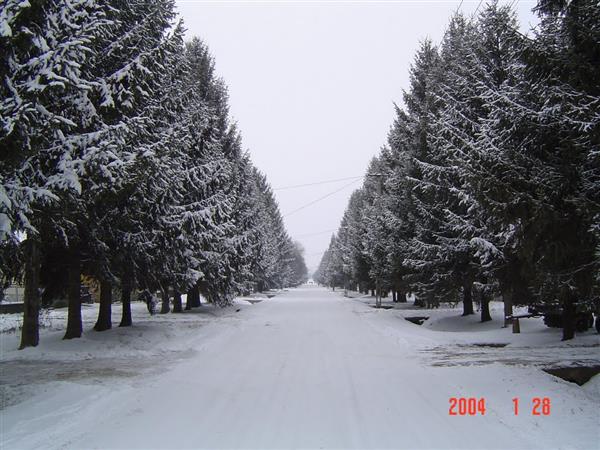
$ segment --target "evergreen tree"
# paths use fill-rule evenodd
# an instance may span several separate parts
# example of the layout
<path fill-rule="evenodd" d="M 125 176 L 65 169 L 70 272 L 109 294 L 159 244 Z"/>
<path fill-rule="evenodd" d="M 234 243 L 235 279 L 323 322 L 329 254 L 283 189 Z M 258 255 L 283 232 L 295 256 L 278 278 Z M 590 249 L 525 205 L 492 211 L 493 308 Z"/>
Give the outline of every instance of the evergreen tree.
<path fill-rule="evenodd" d="M 0 166 L 0 228 L 3 239 L 15 239 L 15 233 L 26 232 L 25 255 L 25 308 L 21 348 L 38 345 L 39 286 L 40 246 L 42 222 L 48 219 L 49 211 L 56 208 L 60 195 L 78 194 L 82 191 L 77 171 L 81 164 L 76 143 L 86 137 L 78 125 L 87 120 L 90 112 L 87 103 L 81 99 L 94 88 L 96 80 L 83 68 L 87 60 L 94 57 L 93 43 L 100 29 L 109 25 L 105 8 L 91 1 L 71 1 L 67 9 L 62 2 L 21 2 L 10 0 L 0 6 L 0 94 L 0 140 L 3 150 L 3 156 Z"/>
<path fill-rule="evenodd" d="M 290 280 L 288 284 L 290 286 L 298 286 L 306 282 L 308 278 L 308 270 L 303 256 L 304 252 L 303 246 L 298 242 L 294 242 L 293 245 L 294 245 L 292 255 Z"/>
<path fill-rule="evenodd" d="M 241 150 L 241 137 L 229 118 L 226 86 L 214 73 L 214 62 L 205 45 L 195 38 L 184 49 L 182 24 L 175 24 L 174 1 L 117 1 L 101 4 L 91 1 L 17 3 L 11 0 L 0 6 L 1 91 L 0 140 L 6 156 L 0 163 L 0 227 L 2 256 L 19 255 L 15 268 L 2 267 L 2 275 L 6 280 L 19 277 L 19 263 L 24 263 L 26 298 L 22 346 L 37 345 L 40 281 L 46 288 L 46 300 L 66 294 L 69 304 L 66 338 L 80 337 L 82 330 L 80 295 L 81 274 L 89 275 L 99 282 L 101 299 L 96 331 L 111 329 L 111 305 L 114 288 L 121 290 L 123 309 L 121 326 L 131 325 L 131 296 L 135 288 L 161 290 L 166 310 L 172 293 L 175 311 L 181 310 L 181 292 L 190 292 L 188 306 L 199 305 L 200 291 L 211 301 L 222 306 L 260 277 L 268 288 L 302 282 L 305 270 L 301 253 L 288 236 L 276 202 L 264 176 L 258 174 Z"/>
<path fill-rule="evenodd" d="M 102 226 L 102 219 L 110 215 L 102 209 L 113 206 L 122 196 L 122 191 L 130 179 L 130 171 L 139 156 L 156 149 L 156 145 L 164 140 L 164 129 L 161 125 L 157 102 L 169 87 L 171 77 L 163 72 L 178 50 L 183 29 L 177 27 L 172 38 L 167 35 L 175 17 L 174 3 L 170 1 L 148 2 L 117 2 L 114 8 L 109 9 L 110 26 L 100 29 L 95 44 L 97 58 L 87 60 L 84 68 L 96 79 L 95 90 L 88 94 L 82 94 L 87 102 L 90 114 L 80 126 L 86 137 L 76 143 L 82 163 L 81 172 L 82 191 L 79 199 L 67 199 L 69 214 L 61 214 L 65 221 L 76 225 L 65 232 L 69 241 L 65 243 L 70 256 L 73 286 L 69 286 L 69 314 L 65 339 L 79 337 L 82 332 L 78 274 L 82 269 L 99 279 L 102 291 L 99 315 L 95 328 L 99 331 L 111 328 L 111 313 L 112 285 L 117 281 L 111 270 L 111 254 L 108 250 L 114 242 L 110 232 L 114 227 Z M 92 267 L 81 267 L 81 259 L 94 261 Z"/>

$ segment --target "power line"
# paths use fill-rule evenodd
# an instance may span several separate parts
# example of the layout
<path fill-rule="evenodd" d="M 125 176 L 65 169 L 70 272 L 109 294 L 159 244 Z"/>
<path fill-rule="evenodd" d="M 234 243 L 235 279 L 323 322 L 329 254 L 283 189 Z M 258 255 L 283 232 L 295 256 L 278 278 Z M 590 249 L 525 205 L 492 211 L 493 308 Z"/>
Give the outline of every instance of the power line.
<path fill-rule="evenodd" d="M 287 186 L 271 189 L 275 191 L 290 189 L 311 186 L 338 182 L 342 181 L 360 179 L 358 178 L 378 177 L 385 176 L 384 174 L 376 173 L 368 173 L 361 176 L 348 177 L 336 179 L 324 180 L 322 181 L 303 184 Z"/>
<path fill-rule="evenodd" d="M 337 193 L 357 182 L 356 178 L 355 180 L 347 184 L 336 190 L 316 199 L 282 216 L 284 218 L 289 216 L 304 209 Z M 361 179 L 364 177 L 360 177 Z"/>
<path fill-rule="evenodd" d="M 287 186 L 272 189 L 274 190 L 272 191 L 277 191 L 291 189 L 304 187 L 325 184 L 332 183 L 349 180 L 352 179 L 364 178 L 365 176 L 361 176 L 350 177 L 335 179 L 327 180 L 316 182 L 303 184 Z"/>
<path fill-rule="evenodd" d="M 334 232 L 337 230 L 335 229 L 328 229 L 330 230 L 325 230 L 317 232 L 310 233 L 298 235 L 293 237 L 299 238 L 321 235 L 329 233 Z"/>

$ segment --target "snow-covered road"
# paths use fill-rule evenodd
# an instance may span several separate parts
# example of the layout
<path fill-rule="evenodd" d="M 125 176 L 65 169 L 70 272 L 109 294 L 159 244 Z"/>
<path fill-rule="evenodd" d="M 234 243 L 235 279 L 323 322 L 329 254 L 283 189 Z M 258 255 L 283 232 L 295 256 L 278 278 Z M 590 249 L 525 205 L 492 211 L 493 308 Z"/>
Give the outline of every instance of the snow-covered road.
<path fill-rule="evenodd" d="M 2 411 L 3 448 L 304 448 L 599 448 L 598 390 L 592 391 L 555 379 L 537 369 L 490 364 L 482 367 L 433 367 L 416 349 L 437 344 L 437 334 L 323 289 L 310 287 L 294 290 L 242 310 L 231 320 L 204 327 L 181 347 L 194 349 L 187 358 L 172 361 L 145 375 L 114 378 L 110 383 L 82 384 L 75 381 L 56 383 L 25 402 Z M 485 398 L 485 415 L 449 416 L 449 397 Z M 550 397 L 553 407 L 549 416 L 531 416 L 530 404 L 532 397 Z M 521 412 L 514 416 L 512 398 L 520 397 Z"/>

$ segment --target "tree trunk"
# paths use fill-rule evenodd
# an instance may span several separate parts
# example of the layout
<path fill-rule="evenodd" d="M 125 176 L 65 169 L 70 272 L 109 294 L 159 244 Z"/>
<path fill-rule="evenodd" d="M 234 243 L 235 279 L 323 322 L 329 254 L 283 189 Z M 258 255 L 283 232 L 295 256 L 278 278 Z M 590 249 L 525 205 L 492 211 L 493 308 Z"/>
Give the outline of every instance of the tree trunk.
<path fill-rule="evenodd" d="M 40 258 L 38 244 L 33 238 L 28 238 L 26 244 L 25 279 L 24 308 L 22 332 L 21 333 L 21 341 L 19 349 L 23 349 L 31 346 L 36 347 L 39 342 L 39 321 L 40 299 L 39 281 L 40 263 Z"/>
<path fill-rule="evenodd" d="M 124 327 L 132 325 L 131 306 L 131 288 L 128 284 L 124 283 L 121 288 L 122 290 L 121 296 L 122 308 L 122 317 L 120 322 L 119 327 Z"/>
<path fill-rule="evenodd" d="M 382 291 L 380 286 L 379 285 L 377 282 L 375 291 L 376 293 L 376 300 L 375 305 L 376 303 L 376 308 L 380 308 L 381 306 L 381 301 L 382 303 L 381 297 Z"/>
<path fill-rule="evenodd" d="M 182 301 L 181 294 L 177 289 L 174 293 L 173 302 L 173 313 L 180 313 L 183 311 L 182 306 Z"/>
<path fill-rule="evenodd" d="M 465 316 L 474 314 L 473 302 L 472 295 L 472 281 L 465 281 L 463 284 L 463 312 L 462 316 Z"/>
<path fill-rule="evenodd" d="M 81 306 L 80 289 L 81 265 L 80 256 L 78 250 L 69 251 L 67 273 L 67 293 L 68 307 L 67 328 L 63 339 L 79 338 L 82 334 L 82 323 Z"/>
<path fill-rule="evenodd" d="M 575 337 L 576 315 L 576 308 L 573 296 L 571 290 L 567 287 L 563 287 L 561 291 L 561 301 L 563 310 L 562 315 L 563 334 L 562 341 L 573 339 Z"/>
<path fill-rule="evenodd" d="M 481 322 L 485 322 L 493 320 L 492 319 L 490 312 L 489 307 L 490 298 L 484 293 L 482 293 L 481 298 Z"/>
<path fill-rule="evenodd" d="M 199 287 L 195 284 L 188 292 L 186 306 L 186 310 L 197 307 L 201 307 L 200 296 Z"/>
<path fill-rule="evenodd" d="M 94 327 L 94 331 L 104 331 L 112 328 L 112 323 L 111 319 L 112 311 L 112 284 L 108 281 L 103 280 L 100 284 L 100 306 L 97 321 Z"/>
<path fill-rule="evenodd" d="M 398 302 L 402 303 L 406 303 L 407 301 L 406 292 L 403 286 L 398 289 L 397 296 Z"/>
<path fill-rule="evenodd" d="M 504 308 L 504 323 L 503 327 L 508 327 L 512 321 L 507 319 L 508 316 L 512 316 L 513 312 L 512 292 L 511 292 L 510 288 L 501 284 L 501 288 Z"/>
<path fill-rule="evenodd" d="M 160 313 L 163 314 L 168 313 L 170 310 L 168 288 L 161 290 L 162 296 L 162 300 Z"/>
<path fill-rule="evenodd" d="M 413 304 L 416 306 L 423 306 L 423 303 L 421 299 L 419 299 L 418 295 L 414 294 L 413 298 L 414 298 Z"/>
<path fill-rule="evenodd" d="M 131 295 L 133 288 L 134 280 L 132 271 L 128 269 L 125 269 L 121 281 L 121 298 L 122 310 L 121 321 L 118 327 L 124 327 L 132 325 L 131 307 Z"/>
<path fill-rule="evenodd" d="M 392 297 L 393 303 L 397 303 L 398 302 L 397 297 L 397 295 L 396 290 L 392 289 Z"/>

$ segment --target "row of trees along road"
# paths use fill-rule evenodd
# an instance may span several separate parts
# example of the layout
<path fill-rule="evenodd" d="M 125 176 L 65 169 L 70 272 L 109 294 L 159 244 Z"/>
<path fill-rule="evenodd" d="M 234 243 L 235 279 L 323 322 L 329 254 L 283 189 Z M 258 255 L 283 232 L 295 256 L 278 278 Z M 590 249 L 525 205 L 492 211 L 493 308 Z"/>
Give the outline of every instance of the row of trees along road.
<path fill-rule="evenodd" d="M 163 310 L 169 311 L 169 291 L 173 296 L 174 313 L 182 310 L 181 293 L 188 293 L 187 307 L 199 306 L 201 294 L 217 305 L 227 305 L 235 294 L 257 287 L 261 290 L 300 284 L 307 275 L 300 249 L 288 236 L 270 186 L 243 151 L 240 134 L 229 118 L 227 88 L 214 72 L 214 62 L 206 46 L 197 37 L 184 44 L 184 27 L 176 16 L 173 1 L 127 0 L 54 0 L 30 2 L 6 0 L 0 6 L 0 188 L 1 281 L 21 280 L 25 286 L 25 304 L 21 348 L 39 344 L 38 318 L 41 302 L 62 297 L 68 298 L 68 320 L 65 339 L 82 336 L 80 281 L 83 274 L 100 283 L 100 308 L 95 330 L 111 329 L 112 291 L 119 291 L 123 307 L 121 326 L 131 325 L 131 292 L 142 289 L 163 292 Z"/>
<path fill-rule="evenodd" d="M 477 17 L 467 18 L 458 12 L 452 17 L 439 47 L 427 40 L 422 42 L 410 70 L 410 87 L 404 94 L 404 107 L 398 107 L 386 144 L 369 166 L 363 187 L 352 194 L 340 227 L 322 259 L 316 278 L 322 284 L 370 289 L 391 290 L 400 302 L 407 292 L 414 292 L 423 303 L 463 300 L 464 315 L 473 314 L 473 294 L 481 298 L 481 321 L 491 320 L 488 303 L 495 295 L 503 298 L 506 316 L 511 314 L 513 305 L 557 300 L 563 304 L 563 339 L 574 337 L 574 313 L 576 301 L 598 298 L 600 281 L 600 28 L 600 8 L 595 0 L 539 0 L 536 11 L 541 21 L 532 38 L 521 35 L 513 10 L 494 1 L 482 7 Z"/>

